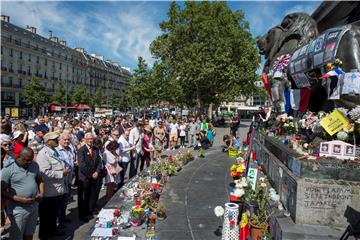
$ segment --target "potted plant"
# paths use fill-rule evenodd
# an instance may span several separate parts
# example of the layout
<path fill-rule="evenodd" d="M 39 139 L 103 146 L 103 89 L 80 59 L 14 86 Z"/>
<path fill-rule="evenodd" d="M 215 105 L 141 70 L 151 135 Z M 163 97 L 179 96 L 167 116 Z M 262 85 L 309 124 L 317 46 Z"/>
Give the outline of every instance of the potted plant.
<path fill-rule="evenodd" d="M 166 217 L 166 209 L 164 204 L 160 202 L 158 205 L 156 213 L 157 213 L 157 217 L 159 221 L 160 219 L 160 221 L 165 219 Z"/>
<path fill-rule="evenodd" d="M 250 220 L 251 230 L 252 239 L 261 240 L 261 237 L 266 235 L 268 232 L 268 221 L 270 214 L 267 213 L 267 207 L 269 203 L 269 194 L 267 188 L 267 184 L 266 184 L 264 179 L 259 181 L 260 183 L 261 184 L 257 184 L 256 189 L 254 196 L 256 196 L 256 202 L 258 207 L 258 211 L 254 212 L 251 216 Z"/>

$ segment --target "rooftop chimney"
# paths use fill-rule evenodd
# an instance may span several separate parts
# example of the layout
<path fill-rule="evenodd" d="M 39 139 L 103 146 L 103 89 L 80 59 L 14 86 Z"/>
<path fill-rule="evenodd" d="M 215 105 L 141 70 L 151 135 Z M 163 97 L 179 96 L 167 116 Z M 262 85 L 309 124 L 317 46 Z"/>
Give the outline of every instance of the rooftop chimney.
<path fill-rule="evenodd" d="M 10 16 L 2 15 L 1 16 L 1 20 L 9 23 L 10 21 Z"/>
<path fill-rule="evenodd" d="M 66 46 L 66 41 L 62 40 L 59 40 L 59 43 L 64 46 Z"/>
<path fill-rule="evenodd" d="M 35 27 L 27 25 L 26 28 L 26 30 L 31 32 L 35 34 L 36 34 L 37 29 Z"/>
<path fill-rule="evenodd" d="M 75 48 L 75 50 L 79 52 L 84 53 L 84 48 Z"/>

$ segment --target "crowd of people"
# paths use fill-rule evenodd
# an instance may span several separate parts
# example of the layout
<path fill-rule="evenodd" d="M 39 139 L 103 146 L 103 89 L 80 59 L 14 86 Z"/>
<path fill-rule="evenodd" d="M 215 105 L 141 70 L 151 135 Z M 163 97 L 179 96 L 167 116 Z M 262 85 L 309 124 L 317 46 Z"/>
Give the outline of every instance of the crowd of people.
<path fill-rule="evenodd" d="M 131 117 L 121 116 L 95 119 L 90 116 L 78 118 L 47 116 L 39 116 L 29 123 L 24 120 L 20 120 L 15 124 L 9 117 L 1 118 L 1 131 L 0 135 L 1 153 L 2 227 L 6 221 L 10 219 L 10 239 L 32 239 L 39 217 L 39 239 L 47 239 L 51 237 L 64 235 L 63 227 L 72 220 L 66 217 L 66 211 L 69 201 L 72 197 L 72 190 L 77 189 L 78 205 L 78 213 L 80 220 L 87 222 L 100 210 L 97 204 L 102 186 L 106 187 L 106 199 L 110 200 L 113 195 L 125 182 L 150 165 L 151 161 L 160 161 L 163 149 L 189 148 L 200 149 L 206 149 L 212 146 L 216 132 L 210 121 L 205 117 L 187 117 L 179 119 L 171 116 L 152 117 L 135 120 Z"/>

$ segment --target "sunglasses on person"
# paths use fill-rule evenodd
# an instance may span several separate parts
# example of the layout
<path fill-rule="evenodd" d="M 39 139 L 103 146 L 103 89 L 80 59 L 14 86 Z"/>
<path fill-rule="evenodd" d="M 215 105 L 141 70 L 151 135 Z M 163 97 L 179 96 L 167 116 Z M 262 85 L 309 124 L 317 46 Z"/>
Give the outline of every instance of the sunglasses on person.
<path fill-rule="evenodd" d="M 0 145 L 5 146 L 10 146 L 10 143 L 3 143 Z"/>

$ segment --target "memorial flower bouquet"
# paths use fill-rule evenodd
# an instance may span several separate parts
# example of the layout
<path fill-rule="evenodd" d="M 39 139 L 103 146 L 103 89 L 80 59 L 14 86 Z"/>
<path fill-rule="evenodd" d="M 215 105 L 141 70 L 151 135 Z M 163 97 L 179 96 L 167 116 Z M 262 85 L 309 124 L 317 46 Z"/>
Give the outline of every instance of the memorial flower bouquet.
<path fill-rule="evenodd" d="M 238 179 L 238 178 L 242 177 L 246 169 L 245 163 L 236 163 L 238 164 L 233 164 L 230 169 L 231 171 L 231 175 L 234 179 Z"/>
<path fill-rule="evenodd" d="M 143 208 L 139 207 L 136 207 L 132 209 L 130 213 L 131 219 L 130 223 L 132 224 L 130 225 L 137 227 L 135 226 L 140 226 L 145 218 L 145 212 Z"/>

